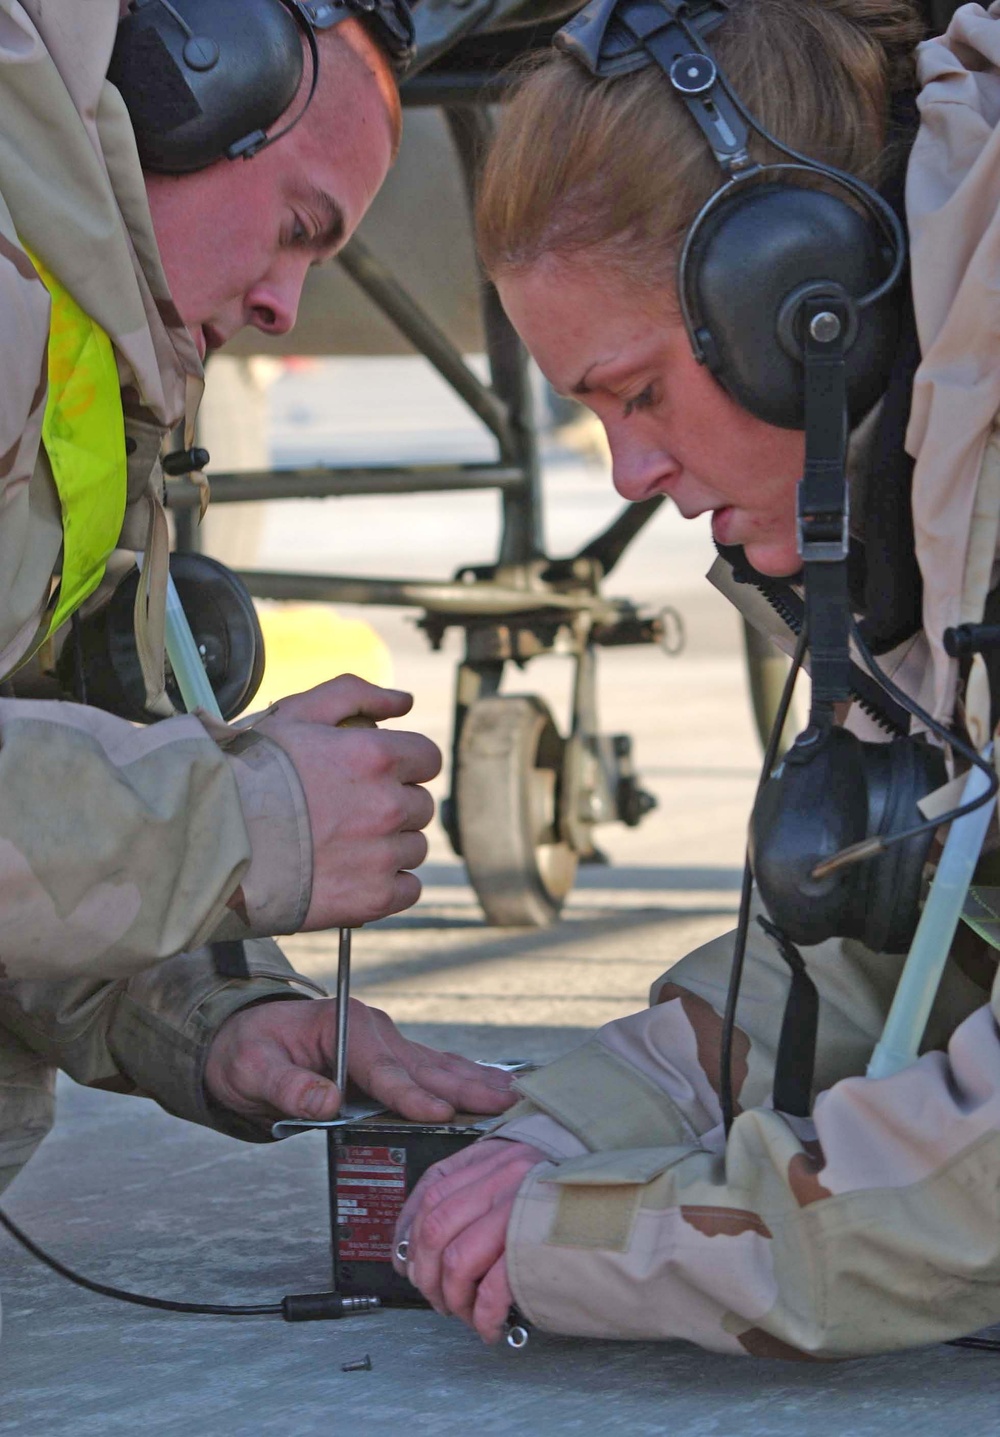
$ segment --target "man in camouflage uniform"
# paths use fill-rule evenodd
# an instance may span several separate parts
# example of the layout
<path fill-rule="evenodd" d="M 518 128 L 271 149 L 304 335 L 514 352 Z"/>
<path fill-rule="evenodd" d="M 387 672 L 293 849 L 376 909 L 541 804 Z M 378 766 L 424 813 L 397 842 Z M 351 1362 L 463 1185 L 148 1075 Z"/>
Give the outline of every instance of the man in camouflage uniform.
<path fill-rule="evenodd" d="M 265 1139 L 275 1114 L 332 1117 L 341 1099 L 328 1074 L 337 1010 L 317 986 L 296 974 L 268 935 L 363 922 L 414 903 L 432 803 L 423 787 L 440 763 L 435 746 L 417 734 L 335 728 L 348 715 L 392 718 L 408 711 L 409 696 L 345 677 L 283 703 L 248 730 L 181 715 L 144 729 L 85 706 L 16 697 L 20 666 L 49 637 L 80 529 L 108 498 L 94 490 L 81 505 L 56 468 L 79 416 L 65 400 L 65 384 L 100 373 L 93 356 L 106 341 L 124 476 L 108 578 L 144 549 L 143 582 L 162 600 L 166 551 L 159 452 L 167 432 L 193 413 L 202 385 L 204 352 L 249 322 L 274 333 L 290 328 L 307 268 L 345 243 L 385 177 L 398 136 L 398 97 L 384 54 L 354 19 L 320 36 L 321 76 L 315 99 L 301 125 L 248 163 L 223 161 L 194 175 L 143 177 L 122 98 L 105 79 L 119 18 L 119 0 L 0 0 L 0 676 L 6 676 L 0 716 L 0 1189 L 10 1182 L 51 1126 L 56 1067 L 93 1086 L 151 1096 L 174 1114 L 253 1140 Z M 352 1014 L 352 1077 L 369 1091 L 414 1116 L 445 1120 L 457 1105 L 498 1113 L 509 1101 L 502 1077 L 404 1040 L 384 1015 L 355 1002 Z M 142 653 L 153 700 L 162 704 L 162 607 L 149 603 Z M 245 939 L 248 978 L 219 977 L 206 944 L 217 939 Z M 67 334 L 81 343 L 80 363 L 65 359 Z"/>
<path fill-rule="evenodd" d="M 916 1063 L 886 1079 L 862 1076 L 888 1011 L 903 960 L 839 939 L 801 950 L 820 997 L 814 1110 L 808 1119 L 776 1112 L 771 1101 L 779 1029 L 788 991 L 788 971 L 773 945 L 752 921 L 733 1049 L 734 1123 L 726 1140 L 719 1098 L 720 1039 L 734 936 L 718 938 L 679 963 L 654 985 L 650 1010 L 608 1025 L 582 1047 L 516 1084 L 524 1098 L 488 1139 L 431 1170 L 403 1213 L 399 1234 L 409 1239 L 404 1270 L 437 1308 L 471 1322 L 486 1340 L 496 1340 L 511 1302 L 543 1330 L 605 1338 L 685 1338 L 717 1351 L 805 1359 L 846 1357 L 941 1341 L 1000 1320 L 1000 982 L 987 948 L 974 967 L 954 949 Z M 914 296 L 921 352 L 906 447 L 916 457 L 912 513 L 924 589 L 924 631 L 882 661 L 899 683 L 947 722 L 955 704 L 957 670 L 937 639 L 951 624 L 980 621 L 995 576 L 1000 507 L 1000 457 L 994 419 L 1000 409 L 998 245 L 1000 241 L 1000 6 L 963 5 L 943 38 L 925 42 L 918 51 L 921 123 L 906 179 Z M 1000 891 L 980 888 L 972 896 L 965 917 L 996 948 Z M 970 684 L 964 696 L 969 727 L 989 725 Z M 847 723 L 864 734 L 864 720 L 852 711 Z"/>

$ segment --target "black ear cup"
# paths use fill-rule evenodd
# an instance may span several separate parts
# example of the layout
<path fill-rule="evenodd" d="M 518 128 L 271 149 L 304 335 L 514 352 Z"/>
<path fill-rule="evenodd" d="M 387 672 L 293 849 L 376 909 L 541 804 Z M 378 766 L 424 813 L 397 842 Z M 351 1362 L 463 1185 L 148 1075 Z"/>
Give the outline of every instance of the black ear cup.
<path fill-rule="evenodd" d="M 302 29 L 282 0 L 169 0 L 133 0 L 132 8 L 119 25 L 108 77 L 121 93 L 134 130 L 141 163 L 146 170 L 178 174 L 200 170 L 225 157 L 253 154 L 264 142 L 267 130 L 293 102 L 303 75 Z"/>
<path fill-rule="evenodd" d="M 264 673 L 264 640 L 250 593 L 237 575 L 216 560 L 196 553 L 178 552 L 170 555 L 170 572 L 224 719 L 231 719 L 244 710 L 258 690 Z M 64 692 L 82 700 L 79 681 L 81 670 L 88 703 L 136 722 L 149 722 L 154 717 L 145 711 L 145 691 L 134 638 L 133 611 L 139 574 L 134 569 L 120 584 L 105 607 L 84 619 L 62 647 L 56 671 Z M 184 709 L 180 694 L 168 668 L 167 692 L 177 709 Z"/>
<path fill-rule="evenodd" d="M 812 727 L 800 735 L 776 771 L 761 788 L 750 822 L 750 854 L 755 880 L 770 917 L 795 944 L 815 944 L 833 936 L 854 937 L 876 952 L 903 952 L 910 946 L 918 919 L 923 870 L 933 837 L 933 829 L 894 845 L 881 854 L 819 879 L 811 877 L 816 864 L 864 838 L 901 833 L 923 820 L 916 804 L 946 781 L 943 753 L 920 740 L 905 737 L 889 743 L 867 743 L 839 727 L 822 732 Z"/>
<path fill-rule="evenodd" d="M 891 269 L 892 257 L 879 245 L 871 222 L 842 199 L 820 190 L 779 183 L 740 188 L 708 213 L 693 237 L 681 277 L 691 323 L 693 343 L 714 376 L 742 407 L 769 424 L 792 429 L 804 428 L 804 371 L 801 347 L 801 305 L 806 297 L 848 298 L 849 332 L 845 337 L 847 387 L 850 423 L 854 425 L 885 391 L 896 347 L 896 306 L 891 295 L 860 310 L 849 301 L 872 292 Z"/>

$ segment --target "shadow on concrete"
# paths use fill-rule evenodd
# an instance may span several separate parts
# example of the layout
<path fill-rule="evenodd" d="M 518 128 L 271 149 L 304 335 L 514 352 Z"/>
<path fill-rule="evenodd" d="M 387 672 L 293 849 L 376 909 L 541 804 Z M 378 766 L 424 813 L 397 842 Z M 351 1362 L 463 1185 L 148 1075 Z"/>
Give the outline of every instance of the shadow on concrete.
<path fill-rule="evenodd" d="M 490 941 L 479 940 L 444 952 L 436 950 L 398 960 L 366 962 L 360 947 L 353 970 L 352 991 L 358 993 L 404 980 L 411 981 L 425 975 L 459 971 L 502 960 L 534 961 L 541 957 L 563 956 L 574 964 L 588 962 L 587 956 L 568 951 L 561 956 L 556 950 L 594 942 L 604 936 L 620 945 L 623 933 L 634 933 L 637 940 L 677 922 L 708 917 L 734 917 L 734 907 L 703 907 L 687 909 L 646 908 L 606 913 L 595 919 L 559 923 L 547 929 L 496 930 L 499 936 Z M 310 976 L 331 984 L 336 975 L 336 955 L 331 943 L 329 951 L 329 968 L 310 967 Z M 416 927 L 411 920 L 384 920 L 378 927 Z M 485 924 L 469 924 L 481 935 Z M 594 957 L 590 961 L 608 961 Z"/>
<path fill-rule="evenodd" d="M 697 779 L 724 780 L 756 783 L 760 776 L 759 769 L 740 767 L 697 766 L 691 765 L 662 765 L 639 763 L 639 779 Z"/>

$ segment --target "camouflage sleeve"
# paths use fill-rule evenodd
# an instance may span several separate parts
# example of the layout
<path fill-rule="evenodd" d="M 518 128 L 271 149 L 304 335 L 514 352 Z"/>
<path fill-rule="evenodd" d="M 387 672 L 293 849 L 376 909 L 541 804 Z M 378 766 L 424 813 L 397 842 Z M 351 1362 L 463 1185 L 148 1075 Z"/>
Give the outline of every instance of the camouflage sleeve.
<path fill-rule="evenodd" d="M 29 981 L 5 984 L 0 992 L 0 1025 L 36 1053 L 84 1085 L 150 1097 L 174 1115 L 258 1142 L 269 1138 L 269 1125 L 254 1124 L 207 1103 L 203 1085 L 204 1066 L 211 1042 L 224 1020 L 242 1007 L 262 1001 L 323 996 L 323 989 L 295 973 L 277 945 L 264 939 L 246 944 L 249 980 L 220 979 L 207 949 L 180 954 L 130 979 L 113 982 L 79 979 L 59 982 Z"/>
<path fill-rule="evenodd" d="M 50 298 L 36 271 L 18 242 L 7 207 L 0 198 L 0 352 L 17 360 L 4 365 L 4 381 L 0 388 L 0 506 L 28 511 L 27 480 L 34 468 L 39 445 L 47 391 L 47 363 Z"/>
<path fill-rule="evenodd" d="M 58 498 L 53 486 L 34 486 L 30 483 L 39 453 L 48 387 L 47 359 L 50 311 L 49 294 L 20 243 L 9 210 L 0 195 L 0 355 L 4 356 L 0 392 L 0 541 L 0 673 L 7 673 L 24 655 L 36 631 L 49 596 L 50 580 L 61 549 L 62 527 Z"/>
<path fill-rule="evenodd" d="M 1000 985 L 991 1010 L 981 991 L 952 972 L 939 999 L 932 1036 L 952 1032 L 946 1051 L 928 1051 L 912 1069 L 877 1083 L 860 1076 L 865 1030 L 882 1006 L 865 987 L 866 954 L 855 945 L 825 945 L 809 951 L 822 994 L 839 984 L 845 1001 L 853 981 L 861 1023 L 827 1003 L 819 1064 L 830 1084 L 817 1098 L 813 1121 L 793 1119 L 771 1110 L 767 1093 L 782 1005 L 761 1002 L 772 985 L 769 955 L 755 939 L 734 1056 L 740 1112 L 725 1142 L 717 1094 L 718 1012 L 690 983 L 710 991 L 732 944 L 719 939 L 676 967 L 657 1007 L 607 1027 L 585 1046 L 519 1083 L 527 1101 L 498 1134 L 527 1141 L 541 1118 L 548 1124 L 540 1148 L 551 1159 L 530 1173 L 518 1196 L 508 1230 L 507 1261 L 512 1287 L 520 1309 L 541 1328 L 570 1334 L 624 1338 L 683 1338 L 723 1352 L 803 1358 L 843 1357 L 931 1343 L 1000 1320 L 1000 1228 L 996 1221 L 996 1193 L 1000 1180 Z M 890 984 L 900 960 L 883 957 Z"/>
<path fill-rule="evenodd" d="M 76 705 L 4 699 L 0 703 L 0 909 L 5 914 L 0 946 L 0 974 L 9 978 L 122 978 L 218 936 L 249 936 L 294 930 L 307 909 L 311 879 L 311 850 L 305 802 L 295 771 L 279 747 L 256 735 L 242 735 L 228 753 L 209 737 L 196 717 L 184 716 L 142 730 L 100 711 Z"/>

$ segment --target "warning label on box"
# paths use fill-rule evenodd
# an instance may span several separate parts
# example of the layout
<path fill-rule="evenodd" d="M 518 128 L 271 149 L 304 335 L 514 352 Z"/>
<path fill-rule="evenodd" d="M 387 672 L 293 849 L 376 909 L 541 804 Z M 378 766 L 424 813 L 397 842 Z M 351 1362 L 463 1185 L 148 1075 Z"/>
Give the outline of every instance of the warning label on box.
<path fill-rule="evenodd" d="M 338 1150 L 336 1193 L 340 1259 L 383 1261 L 391 1259 L 395 1224 L 404 1204 L 406 1195 L 406 1152 L 404 1148 L 355 1145 L 343 1145 Z"/>

